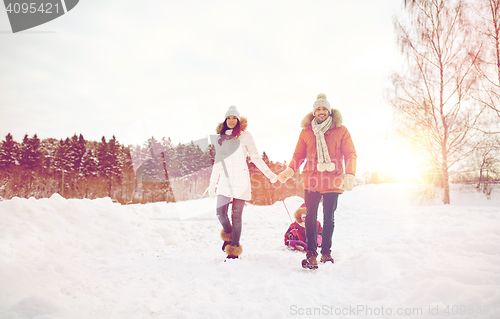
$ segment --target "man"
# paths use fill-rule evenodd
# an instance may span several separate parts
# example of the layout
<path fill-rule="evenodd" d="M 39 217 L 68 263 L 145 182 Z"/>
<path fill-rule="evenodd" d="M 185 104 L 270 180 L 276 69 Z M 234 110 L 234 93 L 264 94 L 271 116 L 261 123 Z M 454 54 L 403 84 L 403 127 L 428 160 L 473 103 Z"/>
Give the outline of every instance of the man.
<path fill-rule="evenodd" d="M 320 93 L 313 106 L 313 112 L 309 113 L 302 121 L 302 129 L 291 161 L 287 168 L 278 175 L 278 179 L 284 184 L 300 167 L 306 161 L 303 171 L 304 197 L 307 211 L 305 223 L 307 248 L 306 257 L 301 263 L 304 268 L 314 269 L 318 268 L 317 261 L 317 230 L 316 225 L 318 208 L 321 198 L 323 198 L 323 239 L 321 247 L 321 262 L 335 262 L 331 255 L 331 249 L 334 226 L 334 212 L 337 206 L 338 197 L 345 190 L 350 191 L 354 186 L 354 178 L 356 167 L 356 153 L 355 148 L 347 128 L 341 125 L 342 119 L 340 112 L 331 108 L 325 94 Z"/>

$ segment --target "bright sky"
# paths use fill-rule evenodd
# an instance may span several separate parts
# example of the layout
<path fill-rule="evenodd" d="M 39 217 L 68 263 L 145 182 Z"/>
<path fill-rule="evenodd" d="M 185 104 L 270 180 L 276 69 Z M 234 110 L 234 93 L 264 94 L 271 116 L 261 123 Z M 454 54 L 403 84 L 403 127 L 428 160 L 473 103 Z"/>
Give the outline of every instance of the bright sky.
<path fill-rule="evenodd" d="M 25 134 L 59 139 L 81 133 L 88 140 L 99 140 L 104 136 L 108 139 L 115 135 L 121 144 L 141 144 L 152 135 L 159 139 L 164 136 L 171 138 L 175 144 L 197 140 L 213 133 L 230 105 L 236 105 L 242 116 L 246 116 L 259 152 L 265 151 L 272 161 L 290 161 L 300 130 L 300 121 L 310 111 L 318 93 L 325 92 L 332 107 L 339 109 L 352 136 L 358 153 L 358 172 L 390 169 L 408 155 L 392 141 L 392 115 L 386 96 L 391 74 L 401 69 L 402 59 L 395 41 L 393 18 L 402 8 L 403 0 L 247 1 L 167 1 L 81 0 L 74 9 L 57 19 L 29 30 L 12 34 L 5 9 L 0 11 L 0 139 L 11 133 L 16 141 L 21 142 Z"/>

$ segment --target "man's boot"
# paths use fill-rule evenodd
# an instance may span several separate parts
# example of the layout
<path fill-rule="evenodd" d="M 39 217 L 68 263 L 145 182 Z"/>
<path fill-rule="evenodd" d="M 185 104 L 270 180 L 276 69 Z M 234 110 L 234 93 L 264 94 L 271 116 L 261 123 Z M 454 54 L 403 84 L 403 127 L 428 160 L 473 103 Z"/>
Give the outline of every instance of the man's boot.
<path fill-rule="evenodd" d="M 330 253 L 326 253 L 328 254 L 322 254 L 320 261 L 320 262 L 325 263 L 329 262 L 334 263 L 334 259 L 332 258 Z"/>
<path fill-rule="evenodd" d="M 306 259 L 302 260 L 302 266 L 303 268 L 312 269 L 317 269 L 318 267 L 316 256 L 314 253 L 314 251 L 307 251 L 306 255 Z"/>

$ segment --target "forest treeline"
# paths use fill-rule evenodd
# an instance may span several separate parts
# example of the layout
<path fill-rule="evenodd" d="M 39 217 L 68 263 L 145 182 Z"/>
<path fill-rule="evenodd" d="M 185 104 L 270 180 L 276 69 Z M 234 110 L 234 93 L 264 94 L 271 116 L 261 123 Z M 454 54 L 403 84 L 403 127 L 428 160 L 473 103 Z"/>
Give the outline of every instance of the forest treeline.
<path fill-rule="evenodd" d="M 57 192 L 65 198 L 90 199 L 108 197 L 122 204 L 155 202 L 162 201 L 172 202 L 202 198 L 207 187 L 215 155 L 211 145 L 202 150 L 195 142 L 174 145 L 169 137 L 158 140 L 153 137 L 147 140 L 143 145 L 125 146 L 119 143 L 114 135 L 109 141 L 104 137 L 99 141 L 87 141 L 81 134 L 59 140 L 52 138 L 40 140 L 36 134 L 30 138 L 27 134 L 20 143 L 15 141 L 10 133 L 0 144 L 0 199 L 10 199 L 14 197 L 29 198 L 46 198 Z M 302 194 L 301 175 L 297 174 L 285 184 L 271 184 L 248 158 L 252 184 L 253 204 L 260 205 L 268 205 L 292 195 Z M 279 173 L 286 163 L 271 162 L 264 151 L 262 158 L 275 173 Z"/>

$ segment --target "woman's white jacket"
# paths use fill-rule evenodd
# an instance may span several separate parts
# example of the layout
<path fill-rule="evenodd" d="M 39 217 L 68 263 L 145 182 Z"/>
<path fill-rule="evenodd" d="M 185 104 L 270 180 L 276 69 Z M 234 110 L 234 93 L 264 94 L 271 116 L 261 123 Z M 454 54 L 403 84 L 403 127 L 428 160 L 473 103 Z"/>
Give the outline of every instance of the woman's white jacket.
<path fill-rule="evenodd" d="M 229 156 L 216 156 L 216 160 L 210 178 L 210 183 L 217 184 L 216 194 L 244 200 L 251 200 L 251 183 L 249 169 L 246 160 L 248 154 L 251 160 L 264 175 L 270 179 L 277 177 L 261 158 L 255 144 L 251 133 L 247 131 L 243 131 L 239 137 L 223 141 L 222 146 L 216 145 L 216 152 L 226 149 L 230 149 L 226 143 L 233 143 L 232 152 Z"/>

